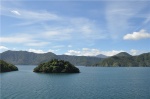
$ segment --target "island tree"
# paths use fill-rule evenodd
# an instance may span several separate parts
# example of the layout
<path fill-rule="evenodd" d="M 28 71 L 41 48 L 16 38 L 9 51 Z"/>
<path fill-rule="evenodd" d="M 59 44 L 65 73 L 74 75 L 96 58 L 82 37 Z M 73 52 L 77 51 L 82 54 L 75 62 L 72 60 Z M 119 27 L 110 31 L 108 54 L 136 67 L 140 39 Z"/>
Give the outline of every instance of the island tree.
<path fill-rule="evenodd" d="M 53 73 L 79 73 L 80 72 L 78 68 L 71 64 L 70 62 L 62 60 L 54 59 L 52 59 L 52 60 L 45 63 L 42 63 L 35 68 L 34 69 L 33 71 L 36 72 Z"/>
<path fill-rule="evenodd" d="M 0 60 L 0 72 L 4 72 L 17 71 L 18 69 L 15 65 L 8 63 L 2 60 Z"/>

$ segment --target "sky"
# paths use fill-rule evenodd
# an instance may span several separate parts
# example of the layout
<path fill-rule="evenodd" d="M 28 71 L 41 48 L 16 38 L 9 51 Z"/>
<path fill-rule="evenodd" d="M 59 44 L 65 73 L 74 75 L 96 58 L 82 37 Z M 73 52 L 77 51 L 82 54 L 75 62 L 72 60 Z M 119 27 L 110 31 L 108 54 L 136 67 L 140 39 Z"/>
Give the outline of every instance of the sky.
<path fill-rule="evenodd" d="M 52 52 L 58 55 L 67 54 L 65 55 L 90 56 L 94 56 L 99 54 L 103 54 L 109 56 L 115 55 L 120 52 L 127 52 L 132 55 L 138 55 L 142 53 L 150 52 L 150 0 L 88 0 L 1 0 L 0 3 L 0 39 L 0 52 L 3 52 L 7 50 L 26 51 L 40 53 Z"/>

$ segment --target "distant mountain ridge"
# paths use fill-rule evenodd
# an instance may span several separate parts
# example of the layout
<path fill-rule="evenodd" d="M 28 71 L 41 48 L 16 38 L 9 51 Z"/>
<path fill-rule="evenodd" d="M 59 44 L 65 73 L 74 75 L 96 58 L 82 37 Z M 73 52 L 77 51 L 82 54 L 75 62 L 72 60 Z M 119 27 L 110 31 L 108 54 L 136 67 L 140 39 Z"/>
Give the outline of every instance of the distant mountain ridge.
<path fill-rule="evenodd" d="M 121 52 L 113 56 L 116 56 L 121 57 L 119 56 L 123 57 L 121 56 L 128 57 L 133 56 L 131 55 L 126 52 Z"/>
<path fill-rule="evenodd" d="M 18 64 L 16 65 L 20 64 L 25 65 L 35 64 L 39 64 L 39 63 L 47 61 L 53 59 L 57 58 L 57 54 L 56 56 L 55 54 L 50 52 L 42 54 L 32 53 L 34 52 L 20 51 L 9 51 L 11 50 L 4 52 L 0 54 L 0 59 L 1 59 L 13 64 Z"/>
<path fill-rule="evenodd" d="M 99 62 L 103 60 L 103 58 L 94 57 L 88 56 L 77 56 L 63 55 L 56 55 L 60 58 L 59 59 L 63 60 L 68 61 L 75 65 L 88 66 L 92 66 L 97 62 Z"/>
<path fill-rule="evenodd" d="M 97 63 L 103 59 L 101 58 L 94 57 L 84 56 L 75 56 L 61 55 L 57 55 L 51 52 L 46 53 L 42 54 L 32 53 L 34 52 L 20 51 L 12 51 L 8 50 L 10 51 L 6 51 L 2 53 L 0 53 L 0 59 L 4 60 L 10 63 L 17 65 L 37 65 L 44 62 L 50 61 L 52 59 L 56 59 L 68 61 L 73 64 L 76 65 L 80 65 L 89 66 L 94 64 Z"/>
<path fill-rule="evenodd" d="M 140 67 L 138 66 L 146 67 L 150 67 L 150 52 L 148 53 L 144 53 L 140 55 L 136 56 L 133 56 L 125 52 L 122 52 L 110 57 L 105 58 L 101 58 L 93 56 L 79 56 L 61 55 L 57 55 L 51 52 L 46 53 L 42 54 L 32 53 L 34 52 L 20 51 L 5 51 L 7 52 L 0 53 L 0 59 L 13 64 L 18 65 L 37 65 L 41 63 L 47 62 L 53 59 L 63 60 L 68 61 L 74 65 L 83 66 L 93 66 L 110 67 L 117 67 L 115 66 L 122 67 L 135 67 L 133 66 Z"/>
<path fill-rule="evenodd" d="M 117 67 L 115 66 L 122 67 L 127 67 L 125 66 L 132 67 L 141 67 L 139 66 L 146 67 L 150 67 L 150 52 L 148 53 L 144 53 L 140 55 L 136 56 L 131 56 L 131 55 L 127 53 L 122 52 L 118 54 L 111 57 L 105 59 L 97 64 L 98 66 L 111 67 Z"/>
<path fill-rule="evenodd" d="M 103 58 L 107 58 L 108 56 L 101 54 L 97 55 L 96 56 L 96 57 Z"/>

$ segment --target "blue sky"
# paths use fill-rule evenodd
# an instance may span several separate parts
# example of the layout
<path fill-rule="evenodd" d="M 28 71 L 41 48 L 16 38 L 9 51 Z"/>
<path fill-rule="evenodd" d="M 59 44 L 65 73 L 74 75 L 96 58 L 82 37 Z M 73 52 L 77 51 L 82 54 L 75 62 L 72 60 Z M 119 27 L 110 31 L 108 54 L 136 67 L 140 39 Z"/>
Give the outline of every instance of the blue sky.
<path fill-rule="evenodd" d="M 131 1 L 125 0 L 116 1 L 112 0 L 103 1 L 105 0 L 88 1 L 84 0 L 76 0 L 72 1 L 66 0 L 53 1 L 47 0 L 37 0 L 39 1 L 32 0 L 28 1 L 22 0 L 1 0 L 1 6 L 0 10 L 1 24 L 0 48 L 1 52 L 8 50 L 24 50 L 38 53 L 53 52 L 57 54 L 78 55 L 91 56 L 102 54 L 110 56 L 116 54 L 120 52 L 125 51 L 133 55 L 137 55 L 146 52 L 150 52 L 150 9 L 150 1 L 140 0 L 135 0 Z"/>

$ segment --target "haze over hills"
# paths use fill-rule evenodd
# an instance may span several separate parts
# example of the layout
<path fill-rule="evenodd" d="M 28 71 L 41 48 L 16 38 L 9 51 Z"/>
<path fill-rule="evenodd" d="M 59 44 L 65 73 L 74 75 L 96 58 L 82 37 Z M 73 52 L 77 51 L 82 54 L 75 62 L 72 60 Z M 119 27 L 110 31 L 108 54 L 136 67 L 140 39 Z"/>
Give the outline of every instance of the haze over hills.
<path fill-rule="evenodd" d="M 2 53 L 0 53 L 0 59 L 4 60 L 10 63 L 18 65 L 36 65 L 41 63 L 46 62 L 52 59 L 56 59 L 68 61 L 73 64 L 76 65 L 78 65 L 89 66 L 94 64 L 97 63 L 103 59 L 101 58 L 94 57 L 84 56 L 75 56 L 61 55 L 57 55 L 51 52 L 46 53 L 42 54 L 32 53 L 34 52 L 20 51 L 9 51 L 11 50 L 7 51 Z"/>
<path fill-rule="evenodd" d="M 99 62 L 103 60 L 103 58 L 94 57 L 92 56 L 93 57 L 89 56 L 76 56 L 62 55 L 57 55 L 59 59 L 63 60 L 68 61 L 75 65 L 87 66 L 91 66 L 95 64 L 97 62 Z"/>
<path fill-rule="evenodd" d="M 79 56 L 61 55 L 57 55 L 51 52 L 46 53 L 42 54 L 32 53 L 34 52 L 20 51 L 5 51 L 7 52 L 0 53 L 0 59 L 1 59 L 10 63 L 17 65 L 37 65 L 44 62 L 50 61 L 51 59 L 55 59 L 68 61 L 74 65 L 83 66 L 104 66 L 108 67 L 115 66 L 123 67 L 134 66 L 142 66 L 149 67 L 150 65 L 150 53 L 144 53 L 140 55 L 136 56 L 133 56 L 125 52 L 122 52 L 110 57 L 106 58 L 101 58 L 93 56 Z"/>
<path fill-rule="evenodd" d="M 18 64 L 16 65 L 21 64 L 25 65 L 34 64 L 38 64 L 42 62 L 49 61 L 49 60 L 57 58 L 57 54 L 56 56 L 55 54 L 50 52 L 42 54 L 32 53 L 34 52 L 20 51 L 9 51 L 11 50 L 4 52 L 0 54 L 0 59 L 1 59 L 13 64 Z"/>
<path fill-rule="evenodd" d="M 121 52 L 113 56 L 116 56 L 121 57 L 119 56 L 129 57 L 133 55 L 131 55 L 126 52 Z"/>
<path fill-rule="evenodd" d="M 97 55 L 96 56 L 96 57 L 103 58 L 107 58 L 108 56 L 101 54 Z"/>

